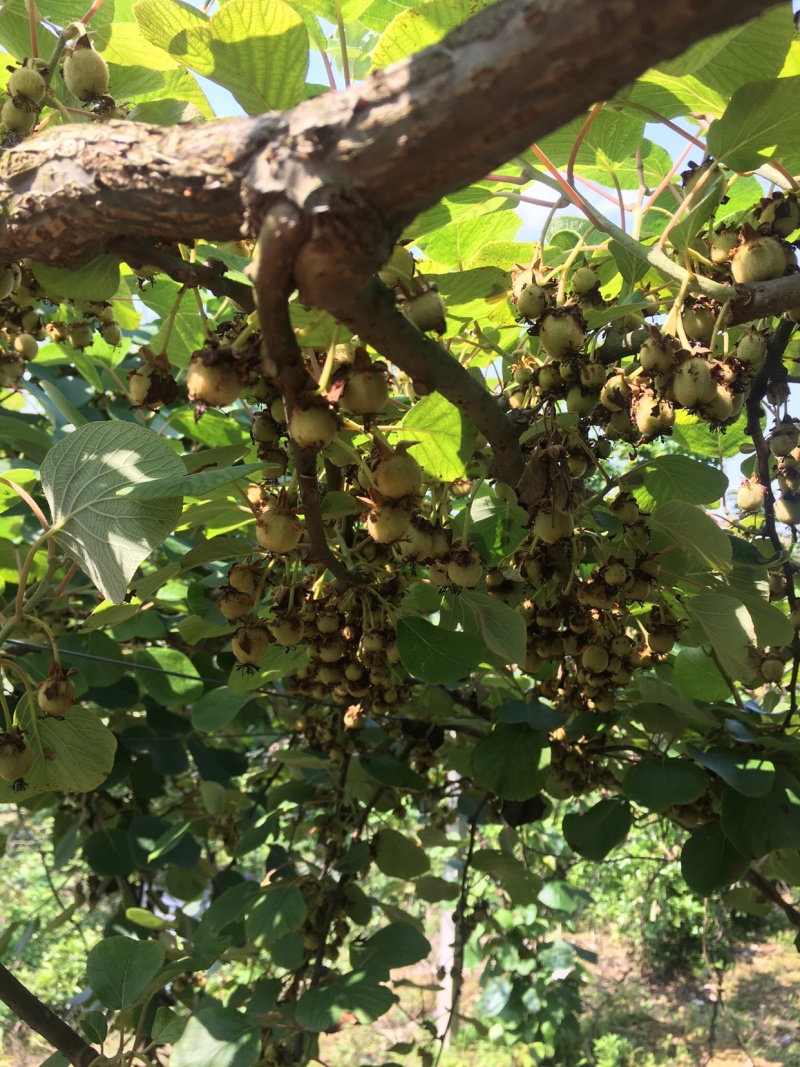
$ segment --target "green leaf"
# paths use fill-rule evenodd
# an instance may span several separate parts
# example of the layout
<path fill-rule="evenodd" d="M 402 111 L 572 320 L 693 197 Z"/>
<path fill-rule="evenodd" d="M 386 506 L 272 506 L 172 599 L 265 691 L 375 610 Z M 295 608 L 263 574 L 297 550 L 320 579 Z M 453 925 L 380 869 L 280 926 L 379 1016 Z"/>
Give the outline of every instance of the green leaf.
<path fill-rule="evenodd" d="M 415 896 L 428 903 L 439 903 L 446 901 L 456 900 L 461 893 L 457 882 L 447 880 L 436 876 L 429 875 L 418 878 L 415 882 Z"/>
<path fill-rule="evenodd" d="M 644 485 L 655 500 L 660 503 L 664 503 L 675 500 L 681 500 L 689 504 L 711 504 L 722 498 L 728 486 L 728 478 L 723 472 L 716 468 L 679 454 L 660 456 L 644 462 Z"/>
<path fill-rule="evenodd" d="M 426 958 L 431 951 L 431 944 L 419 931 L 416 927 L 404 922 L 395 922 L 377 932 L 362 943 L 354 942 L 350 948 L 350 964 L 354 971 L 367 972 L 379 981 L 388 980 L 391 970 L 412 965 Z"/>
<path fill-rule="evenodd" d="M 396 630 L 398 650 L 402 664 L 411 675 L 422 681 L 434 683 L 451 683 L 465 677 L 485 656 L 484 642 L 476 636 L 445 629 L 421 618 L 406 618 L 398 619 Z"/>
<path fill-rule="evenodd" d="M 650 266 L 645 257 L 645 251 L 642 247 L 642 255 L 636 256 L 627 247 L 623 246 L 612 240 L 609 244 L 609 250 L 626 287 L 630 289 L 648 273 Z"/>
<path fill-rule="evenodd" d="M 148 864 L 162 857 L 178 846 L 185 837 L 191 824 L 191 820 L 180 820 L 168 828 L 157 840 L 148 854 L 147 858 Z"/>
<path fill-rule="evenodd" d="M 195 729 L 206 732 L 215 732 L 232 721 L 241 709 L 251 698 L 249 693 L 233 693 L 225 687 L 218 687 L 206 693 L 192 705 L 191 714 L 192 725 Z"/>
<path fill-rule="evenodd" d="M 104 876 L 124 876 L 130 873 L 135 866 L 131 852 L 127 832 L 118 828 L 98 830 L 88 836 L 83 847 L 83 859 L 96 874 Z"/>
<path fill-rule="evenodd" d="M 788 790 L 781 776 L 776 775 L 770 791 L 762 796 L 746 796 L 729 785 L 723 790 L 721 806 L 721 819 L 723 832 L 733 846 L 745 856 L 755 860 L 777 849 L 800 849 L 800 801 L 793 791 Z"/>
<path fill-rule="evenodd" d="M 495 0 L 427 0 L 394 17 L 384 32 L 372 56 L 374 68 L 382 67 L 411 55 L 437 42 L 446 34 Z"/>
<path fill-rule="evenodd" d="M 127 486 L 117 492 L 117 496 L 138 500 L 150 500 L 176 496 L 195 498 L 202 497 L 212 490 L 243 477 L 248 477 L 256 471 L 262 472 L 266 477 L 267 469 L 263 463 L 252 463 L 223 468 L 209 469 L 196 473 L 192 472 L 170 477 L 141 482 L 133 486 Z"/>
<path fill-rule="evenodd" d="M 108 1023 L 104 1012 L 97 1010 L 91 1010 L 84 1013 L 80 1018 L 79 1023 L 81 1030 L 90 1042 L 100 1044 L 105 1041 L 108 1034 Z"/>
<path fill-rule="evenodd" d="M 403 879 L 412 879 L 428 871 L 430 864 L 425 851 L 406 834 L 388 828 L 377 831 L 373 840 L 377 867 L 386 875 Z"/>
<path fill-rule="evenodd" d="M 47 716 L 38 720 L 35 731 L 30 725 L 27 697 L 23 697 L 17 708 L 17 714 L 34 755 L 34 762 L 31 769 L 25 776 L 27 787 L 23 796 L 30 797 L 49 792 L 84 793 L 98 788 L 111 772 L 117 745 L 116 737 L 99 718 L 96 710 L 76 704 L 63 720 Z M 0 784 L 0 803 L 18 803 L 21 793 L 14 792 L 12 783 L 2 780 Z"/>
<path fill-rule="evenodd" d="M 699 763 L 716 774 L 727 784 L 744 796 L 758 797 L 766 795 L 771 792 L 775 779 L 775 770 L 772 762 L 760 757 L 751 756 L 720 746 L 715 746 L 704 752 L 697 749 L 693 746 L 688 746 L 688 754 Z"/>
<path fill-rule="evenodd" d="M 98 302 L 108 300 L 115 296 L 120 286 L 120 258 L 110 255 L 102 255 L 77 269 L 70 267 L 56 267 L 32 261 L 28 261 L 35 278 L 46 291 L 66 298 L 91 300 Z"/>
<path fill-rule="evenodd" d="M 0 439 L 7 443 L 7 447 L 22 452 L 32 460 L 39 462 L 43 459 L 52 446 L 52 440 L 44 433 L 30 424 L 24 417 L 15 413 L 9 413 L 0 416 Z"/>
<path fill-rule="evenodd" d="M 661 813 L 673 805 L 693 803 L 708 790 L 709 781 L 705 771 L 694 763 L 680 757 L 662 758 L 646 757 L 632 767 L 625 776 L 622 786 L 624 797 L 652 811 Z"/>
<path fill-rule="evenodd" d="M 699 623 L 714 651 L 720 665 L 734 680 L 748 680 L 754 675 L 754 669 L 748 657 L 748 649 L 754 645 L 755 634 L 751 618 L 745 606 L 732 597 L 713 593 L 702 593 L 686 601 L 689 611 Z"/>
<path fill-rule="evenodd" d="M 708 701 L 723 700 L 730 698 L 731 692 L 729 687 L 711 656 L 702 648 L 682 648 L 679 652 L 674 664 L 674 681 L 683 695 L 689 699 Z"/>
<path fill-rule="evenodd" d="M 156 1009 L 154 1021 L 150 1028 L 150 1035 L 157 1044 L 174 1044 L 182 1034 L 187 1022 L 187 1018 L 176 1015 L 169 1007 L 161 1006 Z"/>
<path fill-rule="evenodd" d="M 145 929 L 154 930 L 161 930 L 167 928 L 169 925 L 165 920 L 161 919 L 145 908 L 135 907 L 125 908 L 125 917 L 130 922 Z"/>
<path fill-rule="evenodd" d="M 146 672 L 146 686 L 148 691 L 165 706 L 174 707 L 182 707 L 202 698 L 204 691 L 204 683 L 200 680 L 197 669 L 189 658 L 183 653 L 176 649 L 165 647 L 153 647 L 148 651 L 139 651 L 134 654 L 134 661 L 138 664 L 158 669 Z"/>
<path fill-rule="evenodd" d="M 553 880 L 545 884 L 538 896 L 538 901 L 550 909 L 572 913 L 580 906 L 591 902 L 591 897 L 585 891 L 571 885 L 565 881 Z"/>
<path fill-rule="evenodd" d="M 472 454 L 477 436 L 477 428 L 460 410 L 438 393 L 433 393 L 416 403 L 404 417 L 401 424 L 402 429 L 389 437 L 395 445 L 401 441 L 418 442 L 410 451 L 427 476 L 449 482 L 464 476 L 466 464 Z"/>
<path fill-rule="evenodd" d="M 677 543 L 695 555 L 703 562 L 724 572 L 730 569 L 732 558 L 732 547 L 727 534 L 705 512 L 682 499 L 673 499 L 659 505 L 651 515 L 650 522 L 669 533 Z"/>
<path fill-rule="evenodd" d="M 459 596 L 452 598 L 446 623 L 461 627 L 465 633 L 479 635 L 489 650 L 497 655 L 508 665 L 525 661 L 527 634 L 525 623 L 520 613 L 496 597 L 473 590 L 464 590 Z"/>
<path fill-rule="evenodd" d="M 488 875 L 507 893 L 512 904 L 516 906 L 525 906 L 535 903 L 542 888 L 542 879 L 530 870 L 521 860 L 507 852 L 496 849 L 482 849 L 475 852 L 472 866 Z"/>
<path fill-rule="evenodd" d="M 596 862 L 602 861 L 610 851 L 625 840 L 631 827 L 631 812 L 629 804 L 621 798 L 611 798 L 600 801 L 583 813 L 568 813 L 563 820 L 563 833 L 570 847 L 584 857 Z"/>
<path fill-rule="evenodd" d="M 259 1026 L 256 1022 L 232 1008 L 215 1005 L 210 1007 L 201 1007 L 189 1017 L 182 1035 L 176 1043 L 170 1057 L 171 1067 L 251 1067 L 259 1059 L 261 1042 Z"/>
<path fill-rule="evenodd" d="M 123 601 L 128 583 L 139 565 L 173 529 L 180 515 L 181 505 L 179 497 L 145 502 L 128 501 L 117 497 L 117 490 L 129 484 L 182 474 L 184 466 L 166 442 L 151 430 L 133 423 L 90 423 L 66 437 L 50 450 L 41 466 L 42 485 L 50 508 L 57 542 L 82 568 L 109 601 L 116 603 Z"/>
<path fill-rule="evenodd" d="M 307 918 L 308 910 L 304 896 L 298 886 L 278 884 L 267 887 L 248 912 L 245 925 L 248 938 L 260 947 L 268 947 L 287 934 L 300 929 Z"/>
<path fill-rule="evenodd" d="M 708 425 L 684 410 L 677 410 L 676 415 L 676 424 L 673 430 L 673 438 L 675 442 L 690 453 L 718 460 L 740 455 L 740 446 L 750 440 L 745 431 L 745 423 L 742 419 L 727 429 L 724 434 L 713 430 Z"/>
<path fill-rule="evenodd" d="M 301 16 L 281 0 L 230 0 L 208 20 L 186 11 L 187 5 L 171 0 L 140 0 L 133 11 L 144 36 L 193 70 L 230 90 L 243 109 L 252 116 L 266 111 L 288 109 L 303 100 L 308 57 L 308 34 Z"/>
<path fill-rule="evenodd" d="M 735 91 L 722 117 L 712 122 L 708 130 L 707 141 L 708 152 L 734 170 L 741 171 L 755 170 L 775 156 L 794 155 L 800 150 L 800 139 L 794 117 L 794 111 L 800 90 L 800 76 L 748 82 Z"/>
<path fill-rule="evenodd" d="M 537 794 L 543 786 L 547 776 L 550 760 L 550 749 L 544 736 L 523 724 L 498 723 L 487 736 L 481 739 L 474 747 L 471 760 L 473 776 L 478 785 L 499 797 L 510 800 L 525 800 Z"/>
<path fill-rule="evenodd" d="M 372 1022 L 391 1008 L 398 998 L 385 986 L 379 983 L 370 975 L 352 973 L 335 977 L 327 985 L 310 989 L 303 994 L 297 1003 L 294 1015 L 294 1022 L 304 1029 L 313 1032 L 332 1031 L 338 1029 L 344 1012 L 355 1014 L 359 1021 L 365 1024 Z"/>
<path fill-rule="evenodd" d="M 709 176 L 701 188 L 691 197 L 689 209 L 668 232 L 667 240 L 677 249 L 685 251 L 696 238 L 698 232 L 715 212 L 724 194 L 726 181 L 721 172 L 716 172 L 713 176 Z"/>
<path fill-rule="evenodd" d="M 112 936 L 103 938 L 89 953 L 87 959 L 87 981 L 93 992 L 106 1007 L 116 1009 L 129 1007 L 135 1004 L 163 963 L 165 954 L 163 946 L 157 941 L 139 941 L 123 936 Z"/>
<path fill-rule="evenodd" d="M 715 820 L 697 828 L 684 844 L 681 854 L 681 869 L 684 879 L 691 889 L 705 897 L 739 879 L 747 868 L 747 862 L 728 840 L 723 833 L 719 821 Z"/>
<path fill-rule="evenodd" d="M 360 759 L 360 767 L 368 777 L 384 785 L 411 791 L 425 791 L 428 787 L 427 781 L 407 764 L 389 755 L 376 754 L 372 756 L 365 756 Z"/>
<path fill-rule="evenodd" d="M 198 545 L 185 554 L 181 561 L 181 569 L 185 571 L 213 562 L 231 559 L 242 559 L 253 550 L 253 545 L 237 537 L 230 535 L 220 535 Z"/>

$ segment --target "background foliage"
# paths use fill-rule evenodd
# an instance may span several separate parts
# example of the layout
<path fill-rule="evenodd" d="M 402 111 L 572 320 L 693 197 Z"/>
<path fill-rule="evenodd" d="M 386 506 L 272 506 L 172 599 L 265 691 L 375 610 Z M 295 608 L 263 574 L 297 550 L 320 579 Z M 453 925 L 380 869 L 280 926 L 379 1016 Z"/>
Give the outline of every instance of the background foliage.
<path fill-rule="evenodd" d="M 691 892 L 661 889 L 658 953 L 690 933 L 707 897 L 758 917 L 774 902 L 798 925 L 790 900 L 800 882 L 796 524 L 800 519 L 800 448 L 791 387 L 797 378 L 796 308 L 733 326 L 726 315 L 730 287 L 795 274 L 800 152 L 795 112 L 800 50 L 785 3 L 656 69 L 474 186 L 446 198 L 410 225 L 381 276 L 406 314 L 491 392 L 519 430 L 527 467 L 517 486 L 498 481 L 491 452 L 467 414 L 384 363 L 325 314 L 291 299 L 292 320 L 313 382 L 287 412 L 279 380 L 263 377 L 257 313 L 231 295 L 230 282 L 248 284 L 252 243 L 157 245 L 152 268 L 104 254 L 77 272 L 29 262 L 2 267 L 0 545 L 5 733 L 0 741 L 0 798 L 48 830 L 48 869 L 73 896 L 29 943 L 80 917 L 86 959 L 63 976 L 64 990 L 36 983 L 114 1064 L 145 1048 L 181 1067 L 311 1062 L 322 1034 L 379 1019 L 397 1000 L 391 972 L 429 959 L 440 913 L 453 912 L 453 1018 L 464 966 L 484 965 L 477 1010 L 492 1041 L 524 1047 L 533 1063 L 578 1061 L 582 950 L 554 932 L 553 916 L 583 908 L 614 867 L 589 869 L 629 843 L 632 828 L 657 815 Z M 207 83 L 224 87 L 247 114 L 289 107 L 349 80 L 425 48 L 484 4 L 228 0 L 210 16 L 175 0 L 106 0 L 91 14 L 92 45 L 107 62 L 110 88 L 80 101 L 56 69 L 79 6 L 56 0 L 36 27 L 37 55 L 52 56 L 49 86 L 32 108 L 10 91 L 6 148 L 21 139 L 19 112 L 39 126 L 120 118 L 168 126 L 212 118 Z M 34 52 L 24 4 L 0 10 L 0 43 L 12 68 Z M 330 561 L 314 559 L 308 498 L 300 499 L 299 455 L 312 455 Z M 418 1048 L 386 1051 L 391 1060 L 432 1062 L 448 1014 L 421 1027 Z M 207 269 L 200 288 L 170 278 L 169 263 Z M 551 205 L 536 226 L 520 213 L 530 195 Z M 13 912 L 3 950 L 20 945 Z"/>

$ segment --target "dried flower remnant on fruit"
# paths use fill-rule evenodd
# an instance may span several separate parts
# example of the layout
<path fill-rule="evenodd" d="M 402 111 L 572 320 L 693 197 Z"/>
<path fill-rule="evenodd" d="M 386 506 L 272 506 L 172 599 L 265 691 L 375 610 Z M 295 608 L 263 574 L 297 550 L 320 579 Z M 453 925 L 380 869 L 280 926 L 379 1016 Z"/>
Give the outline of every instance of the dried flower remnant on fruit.
<path fill-rule="evenodd" d="M 75 704 L 77 695 L 75 687 L 69 676 L 76 672 L 72 670 L 64 671 L 60 664 L 53 661 L 50 666 L 47 677 L 39 686 L 37 697 L 38 705 L 45 715 L 59 718 L 63 718 Z"/>
<path fill-rule="evenodd" d="M 34 762 L 34 756 L 33 752 L 26 742 L 22 732 L 18 727 L 14 727 L 11 731 L 0 733 L 0 778 L 13 784 L 14 792 L 20 792 L 27 788 L 25 777 L 30 771 Z"/>

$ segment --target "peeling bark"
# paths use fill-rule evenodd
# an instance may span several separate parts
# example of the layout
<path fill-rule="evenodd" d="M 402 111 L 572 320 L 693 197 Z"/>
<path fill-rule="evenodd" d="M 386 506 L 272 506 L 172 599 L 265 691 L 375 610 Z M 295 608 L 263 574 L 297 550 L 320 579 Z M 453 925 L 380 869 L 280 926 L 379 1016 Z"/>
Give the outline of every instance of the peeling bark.
<path fill-rule="evenodd" d="M 287 195 L 306 212 L 330 206 L 330 189 L 354 189 L 374 207 L 391 241 L 408 221 L 450 191 L 462 188 L 557 128 L 597 100 L 607 98 L 652 65 L 673 56 L 702 37 L 753 17 L 772 5 L 771 0 L 740 0 L 733 9 L 727 0 L 665 0 L 656 6 L 636 0 L 501 0 L 424 52 L 377 72 L 362 85 L 307 101 L 287 113 L 162 129 L 133 123 L 77 124 L 28 140 L 0 159 L 0 248 L 6 262 L 27 256 L 56 265 L 72 265 L 100 254 L 113 237 L 226 240 L 240 236 L 242 180 L 264 198 L 250 230 L 253 234 L 273 197 Z"/>

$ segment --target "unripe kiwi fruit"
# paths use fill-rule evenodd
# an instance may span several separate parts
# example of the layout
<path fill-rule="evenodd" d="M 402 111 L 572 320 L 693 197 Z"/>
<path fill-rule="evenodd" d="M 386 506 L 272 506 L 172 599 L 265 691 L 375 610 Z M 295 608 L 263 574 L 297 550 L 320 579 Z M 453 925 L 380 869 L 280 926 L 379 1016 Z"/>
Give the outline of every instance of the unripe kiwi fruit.
<path fill-rule="evenodd" d="M 539 538 L 548 544 L 553 544 L 572 535 L 575 527 L 571 515 L 554 509 L 549 511 L 539 510 L 536 515 L 534 522 L 534 531 Z"/>
<path fill-rule="evenodd" d="M 684 306 L 681 316 L 681 320 L 687 337 L 695 340 L 706 341 L 710 339 L 713 333 L 716 320 L 714 313 L 704 305 L 697 303 L 691 303 Z"/>
<path fill-rule="evenodd" d="M 122 332 L 118 322 L 105 322 L 101 325 L 100 332 L 103 341 L 110 346 L 115 347 L 120 344 L 122 337 Z"/>
<path fill-rule="evenodd" d="M 306 395 L 292 410 L 288 423 L 289 434 L 298 446 L 319 451 L 331 444 L 335 437 L 338 429 L 338 421 L 335 413 L 321 396 Z"/>
<path fill-rule="evenodd" d="M 581 656 L 581 664 L 587 670 L 597 674 L 601 673 L 606 670 L 609 664 L 609 654 L 605 648 L 601 645 L 590 644 L 583 652 Z"/>
<path fill-rule="evenodd" d="M 712 422 L 722 423 L 732 418 L 734 414 L 734 396 L 727 386 L 715 383 L 715 393 L 711 400 L 701 405 L 701 414 Z"/>
<path fill-rule="evenodd" d="M 13 100 L 9 99 L 4 104 L 0 113 L 0 120 L 9 131 L 25 134 L 31 132 L 37 120 L 37 115 L 35 111 L 18 108 Z"/>
<path fill-rule="evenodd" d="M 39 686 L 37 697 L 38 705 L 45 715 L 56 717 L 64 717 L 74 705 L 76 700 L 76 689 L 71 680 L 64 676 L 48 679 Z"/>
<path fill-rule="evenodd" d="M 256 575 L 253 569 L 245 564 L 235 564 L 230 567 L 227 575 L 229 584 L 231 588 L 240 592 L 250 593 L 254 591 L 256 587 Z"/>
<path fill-rule="evenodd" d="M 15 283 L 18 279 L 12 268 L 8 266 L 0 267 L 0 300 L 4 300 L 10 295 L 13 290 Z"/>
<path fill-rule="evenodd" d="M 483 562 L 480 556 L 474 549 L 461 548 L 455 550 L 447 564 L 447 574 L 451 583 L 460 588 L 474 588 L 481 579 L 483 572 Z"/>
<path fill-rule="evenodd" d="M 38 345 L 33 336 L 29 333 L 24 332 L 17 335 L 14 339 L 14 350 L 26 360 L 31 360 L 35 358 L 38 352 Z"/>
<path fill-rule="evenodd" d="M 571 413 L 577 414 L 583 416 L 590 414 L 594 410 L 597 405 L 599 397 L 598 393 L 592 390 L 586 390 L 578 385 L 574 385 L 568 391 L 566 397 L 566 410 Z"/>
<path fill-rule="evenodd" d="M 403 305 L 403 310 L 408 319 L 422 332 L 434 332 L 440 335 L 444 333 L 446 328 L 446 306 L 443 299 L 436 289 L 430 288 L 405 301 Z"/>
<path fill-rule="evenodd" d="M 574 307 L 569 306 L 549 309 L 543 314 L 539 328 L 539 340 L 543 348 L 551 358 L 559 360 L 580 350 L 585 340 L 585 321 L 579 310 Z"/>
<path fill-rule="evenodd" d="M 740 244 L 733 254 L 731 261 L 731 272 L 736 283 L 744 284 L 774 279 L 780 277 L 786 269 L 786 258 L 783 248 L 778 240 L 769 236 L 757 236 Z"/>
<path fill-rule="evenodd" d="M 650 438 L 670 433 L 675 423 L 675 412 L 673 406 L 667 401 L 656 397 L 651 393 L 644 393 L 637 398 L 632 407 L 632 415 L 642 436 Z"/>
<path fill-rule="evenodd" d="M 734 351 L 735 357 L 754 369 L 758 369 L 765 360 L 767 348 L 767 342 L 762 333 L 755 331 L 747 331 L 739 340 Z"/>
<path fill-rule="evenodd" d="M 421 468 L 415 459 L 405 451 L 397 451 L 392 455 L 381 460 L 372 472 L 373 483 L 378 492 L 385 498 L 391 500 L 399 500 L 418 493 L 422 485 L 423 474 Z"/>
<path fill-rule="evenodd" d="M 774 511 L 775 519 L 785 525 L 796 526 L 800 525 L 800 494 L 783 494 L 775 502 Z"/>
<path fill-rule="evenodd" d="M 223 407 L 236 401 L 242 392 L 243 384 L 234 366 L 230 363 L 218 362 L 205 362 L 200 353 L 194 353 L 190 361 L 186 381 L 190 402 L 206 404 L 210 406 Z"/>
<path fill-rule="evenodd" d="M 522 317 L 532 321 L 539 318 L 546 308 L 547 300 L 544 289 L 534 283 L 530 283 L 521 288 L 516 298 L 516 304 L 517 310 Z"/>
<path fill-rule="evenodd" d="M 777 425 L 768 439 L 769 448 L 773 456 L 781 458 L 789 457 L 798 444 L 799 435 L 797 425 L 790 420 Z"/>
<path fill-rule="evenodd" d="M 12 98 L 21 95 L 36 105 L 42 103 L 46 90 L 46 84 L 40 72 L 34 68 L 23 65 L 12 72 L 7 85 L 7 92 Z"/>
<path fill-rule="evenodd" d="M 757 215 L 759 224 L 767 223 L 771 225 L 772 231 L 783 238 L 787 238 L 800 227 L 800 205 L 795 194 L 786 194 L 776 191 L 771 198 L 762 200 Z"/>
<path fill-rule="evenodd" d="M 248 666 L 256 664 L 265 654 L 271 641 L 271 636 L 264 623 L 258 623 L 251 626 L 242 627 L 237 630 L 232 639 L 232 650 L 235 657 L 241 664 Z"/>
<path fill-rule="evenodd" d="M 624 373 L 618 373 L 609 377 L 601 389 L 600 402 L 607 410 L 614 412 L 620 412 L 627 409 L 631 398 L 631 390 L 629 382 Z"/>
<path fill-rule="evenodd" d="M 736 247 L 738 240 L 737 234 L 733 231 L 727 230 L 724 230 L 714 235 L 710 242 L 710 257 L 713 263 L 720 266 L 726 264 L 729 260 L 729 256 L 732 249 Z"/>
<path fill-rule="evenodd" d="M 279 436 L 279 430 L 277 425 L 267 411 L 261 411 L 253 420 L 250 428 L 251 436 L 255 442 L 263 444 L 271 444 L 278 440 Z"/>
<path fill-rule="evenodd" d="M 579 296 L 585 296 L 592 292 L 598 288 L 599 282 L 597 275 L 591 267 L 585 265 L 576 269 L 573 273 L 570 280 L 571 284 L 572 292 Z"/>
<path fill-rule="evenodd" d="M 407 536 L 411 523 L 411 517 L 402 505 L 393 505 L 389 504 L 372 510 L 367 516 L 366 525 L 367 531 L 373 540 L 382 544 L 390 544 L 401 540 Z"/>
<path fill-rule="evenodd" d="M 661 336 L 650 335 L 642 344 L 639 353 L 639 361 L 644 372 L 650 374 L 657 373 L 666 374 L 672 369 L 673 353 L 668 344 Z"/>
<path fill-rule="evenodd" d="M 15 355 L 11 355 L 7 357 L 0 357 L 0 388 L 5 388 L 12 385 L 20 379 L 24 373 L 25 369 L 25 362 L 21 356 Z"/>
<path fill-rule="evenodd" d="M 277 510 L 266 510 L 256 522 L 256 537 L 260 546 L 267 551 L 283 554 L 293 551 L 299 543 L 303 528 L 296 516 Z"/>
<path fill-rule="evenodd" d="M 374 414 L 380 411 L 389 400 L 389 386 L 384 371 L 377 369 L 372 370 L 356 371 L 348 378 L 340 398 L 340 405 L 347 411 L 361 415 Z"/>
<path fill-rule="evenodd" d="M 252 598 L 247 593 L 230 588 L 223 591 L 217 600 L 217 605 L 224 618 L 230 621 L 241 619 L 251 611 L 253 605 Z"/>
<path fill-rule="evenodd" d="M 68 339 L 73 348 L 81 350 L 91 346 L 94 340 L 94 331 L 92 327 L 89 323 L 79 322 L 68 324 Z"/>
<path fill-rule="evenodd" d="M 88 37 L 84 35 L 78 39 L 73 49 L 66 57 L 63 67 L 64 82 L 71 93 L 84 103 L 95 101 L 109 93 L 109 74 L 108 65 L 103 56 L 94 49 Z"/>
<path fill-rule="evenodd" d="M 675 400 L 686 408 L 693 408 L 699 404 L 711 402 L 715 396 L 717 385 L 712 377 L 708 361 L 701 357 L 691 357 L 679 365 L 676 369 L 673 381 L 673 387 Z"/>
<path fill-rule="evenodd" d="M 756 480 L 745 480 L 740 485 L 737 492 L 737 505 L 742 512 L 750 514 L 758 512 L 763 506 L 766 494 L 766 488 Z"/>
<path fill-rule="evenodd" d="M 15 729 L 12 733 L 0 733 L 0 778 L 10 782 L 16 782 L 21 779 L 31 770 L 34 760 L 33 751 L 25 742 L 19 730 Z"/>

